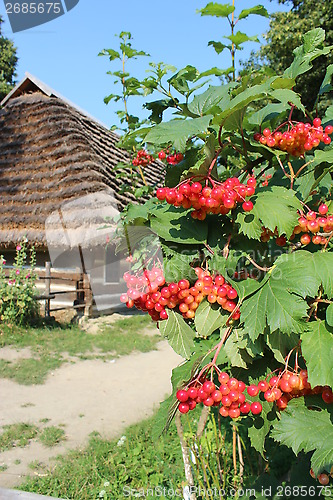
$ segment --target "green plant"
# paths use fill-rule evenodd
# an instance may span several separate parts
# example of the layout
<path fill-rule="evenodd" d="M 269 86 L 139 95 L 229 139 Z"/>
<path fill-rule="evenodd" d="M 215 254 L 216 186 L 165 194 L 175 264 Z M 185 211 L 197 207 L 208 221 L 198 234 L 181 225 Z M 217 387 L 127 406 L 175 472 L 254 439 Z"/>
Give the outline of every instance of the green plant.
<path fill-rule="evenodd" d="M 295 81 L 311 70 L 313 61 L 330 53 L 330 48 L 324 46 L 325 33 L 319 27 L 303 35 L 302 45 L 295 49 L 293 63 L 280 75 L 258 73 L 218 86 L 210 86 L 204 92 L 190 86 L 201 77 L 196 69 L 187 67 L 168 78 L 169 89 L 178 89 L 177 99 L 169 92 L 170 104 L 162 109 L 159 101 L 149 102 L 150 109 L 159 111 L 158 119 L 123 137 L 122 144 L 131 148 L 133 139 L 151 155 L 166 161 L 165 186 L 157 191 L 156 196 L 140 207 L 130 205 L 121 218 L 119 249 L 127 245 L 132 263 L 132 271 L 124 276 L 129 290 L 121 299 L 129 305 L 148 312 L 175 351 L 188 361 L 172 372 L 173 394 L 160 408 L 167 424 L 176 416 L 179 434 L 181 438 L 187 483 L 193 487 L 194 478 L 180 414 L 203 407 L 203 425 L 212 410 L 216 422 L 223 416 L 229 421 L 233 443 L 238 442 L 241 428 L 246 430 L 253 448 L 265 458 L 270 469 L 272 439 L 291 448 L 302 461 L 307 479 L 290 471 L 290 481 L 286 484 L 283 474 L 269 480 L 276 485 L 298 486 L 307 481 L 313 488 L 317 484 L 308 473 L 312 466 L 312 473 L 324 485 L 333 464 L 332 440 L 333 436 L 332 416 L 333 288 L 332 147 L 329 135 L 332 131 L 333 109 L 329 107 L 324 116 L 318 117 L 315 109 L 306 111 L 299 94 L 294 92 Z M 245 471 L 237 447 L 233 446 L 234 463 L 238 464 L 233 482 L 240 489 Z M 150 81 L 151 89 L 163 88 L 167 70 L 160 63 Z M 201 468 L 204 486 L 211 484 L 218 470 L 217 460 L 215 470 Z M 329 67 L 319 91 L 318 99 L 331 89 Z M 164 112 L 169 107 L 176 111 L 176 118 L 163 122 Z M 230 400 L 222 400 L 222 385 L 235 392 Z M 169 163 L 166 156 L 172 152 L 182 154 L 180 161 Z M 293 120 L 294 108 L 304 115 L 303 123 Z M 223 373 L 228 375 L 227 384 L 220 380 Z M 246 409 L 242 414 L 241 405 L 247 402 Z M 135 244 L 131 243 L 131 234 L 135 234 Z M 238 390 L 240 380 L 244 391 Z"/>
<path fill-rule="evenodd" d="M 0 451 L 4 451 L 10 449 L 14 447 L 23 447 L 27 446 L 30 442 L 30 440 L 35 438 L 39 429 L 34 425 L 23 423 L 17 423 L 3 426 L 3 431 L 0 437 Z"/>
<path fill-rule="evenodd" d="M 0 321 L 9 323 L 20 324 L 26 324 L 36 319 L 39 314 L 39 307 L 36 298 L 36 292 L 35 284 L 37 276 L 34 270 L 36 262 L 36 256 L 33 247 L 30 251 L 30 260 L 28 266 L 28 254 L 26 241 L 22 241 L 16 248 L 16 255 L 13 267 L 9 272 L 8 277 L 5 268 L 6 262 L 2 255 L 0 258 Z"/>
<path fill-rule="evenodd" d="M 48 447 L 52 447 L 58 445 L 58 444 L 66 439 L 65 431 L 62 429 L 58 427 L 54 426 L 48 426 L 50 427 L 46 427 L 39 433 L 38 438 L 40 442 L 44 445 Z"/>

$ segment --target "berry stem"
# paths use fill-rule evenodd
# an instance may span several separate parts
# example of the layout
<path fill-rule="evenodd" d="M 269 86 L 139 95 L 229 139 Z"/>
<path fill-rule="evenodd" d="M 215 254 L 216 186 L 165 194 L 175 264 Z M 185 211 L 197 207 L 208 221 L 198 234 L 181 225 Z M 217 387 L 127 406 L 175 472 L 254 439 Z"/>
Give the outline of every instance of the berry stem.
<path fill-rule="evenodd" d="M 264 271 L 262 272 L 267 272 L 273 269 L 274 266 L 268 267 L 262 267 L 257 264 L 248 254 L 246 257 L 250 262 L 255 267 L 259 270 Z"/>

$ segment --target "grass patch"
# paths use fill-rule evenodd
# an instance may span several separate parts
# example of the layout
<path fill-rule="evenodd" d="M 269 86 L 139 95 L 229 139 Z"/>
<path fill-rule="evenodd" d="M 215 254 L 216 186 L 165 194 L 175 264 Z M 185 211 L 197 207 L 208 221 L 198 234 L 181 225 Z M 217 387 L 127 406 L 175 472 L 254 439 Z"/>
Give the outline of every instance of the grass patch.
<path fill-rule="evenodd" d="M 8 465 L 4 464 L 5 465 L 0 465 L 0 472 L 3 472 L 7 470 L 8 469 Z"/>
<path fill-rule="evenodd" d="M 149 317 L 137 315 L 116 321 L 112 324 L 105 326 L 96 334 L 87 333 L 75 325 L 46 324 L 35 327 L 24 327 L 0 325 L 0 347 L 9 346 L 17 348 L 30 348 L 33 357 L 10 362 L 0 359 L 0 377 L 12 379 L 21 384 L 29 385 L 43 383 L 50 371 L 60 367 L 66 360 L 67 355 L 81 359 L 111 359 L 123 355 L 129 354 L 134 351 L 147 352 L 156 349 L 156 345 L 161 339 L 160 335 L 142 334 L 142 330 L 152 325 Z"/>
<path fill-rule="evenodd" d="M 35 440 L 38 439 L 44 446 L 51 447 L 55 446 L 66 439 L 65 433 L 62 428 L 54 426 L 49 426 L 41 429 L 34 425 L 23 423 L 15 423 L 17 424 L 4 425 L 2 434 L 0 436 L 0 452 L 6 451 L 15 447 L 24 447 L 30 444 L 31 440 Z"/>
<path fill-rule="evenodd" d="M 173 425 L 169 433 L 157 441 L 152 438 L 152 429 L 154 417 L 139 424 L 129 427 L 124 434 L 126 438 L 122 437 L 110 441 L 102 439 L 98 433 L 92 433 L 87 448 L 79 451 L 72 451 L 65 455 L 57 458 L 56 467 L 43 468 L 43 477 L 33 477 L 28 479 L 19 489 L 44 495 L 79 500 L 89 500 L 97 498 L 112 499 L 124 498 L 123 487 L 138 489 L 149 486 L 160 486 L 168 488 L 180 486 L 183 479 L 183 465 L 181 451 L 176 431 Z"/>
<path fill-rule="evenodd" d="M 23 423 L 17 423 L 15 424 L 6 425 L 2 428 L 4 429 L 0 437 L 0 451 L 2 452 L 10 449 L 14 447 L 24 447 L 28 445 L 32 439 L 33 439 L 37 436 L 38 428 L 34 425 Z"/>
<path fill-rule="evenodd" d="M 61 442 L 66 440 L 66 438 L 64 430 L 58 427 L 54 426 L 51 426 L 44 428 L 38 436 L 38 440 L 44 445 L 48 447 L 52 447 L 57 445 Z"/>

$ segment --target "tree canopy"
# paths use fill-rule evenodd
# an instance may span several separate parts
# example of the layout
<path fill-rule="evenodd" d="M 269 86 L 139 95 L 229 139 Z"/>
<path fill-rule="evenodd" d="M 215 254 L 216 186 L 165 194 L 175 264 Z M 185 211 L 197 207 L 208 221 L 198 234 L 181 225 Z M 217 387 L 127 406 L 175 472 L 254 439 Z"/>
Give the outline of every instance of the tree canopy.
<path fill-rule="evenodd" d="M 3 19 L 0 15 L 0 101 L 4 98 L 13 87 L 15 82 L 14 82 L 16 67 L 18 60 L 16 53 L 17 50 L 12 41 L 10 40 L 2 34 L 2 27 Z"/>
<path fill-rule="evenodd" d="M 253 66 L 258 67 L 263 64 L 274 70 L 278 74 L 284 71 L 291 63 L 293 59 L 293 50 L 301 44 L 302 35 L 309 30 L 320 27 L 324 29 L 326 33 L 325 45 L 329 46 L 333 44 L 333 4 L 324 0 L 277 0 L 279 4 L 291 5 L 290 11 L 272 14 L 270 24 L 270 28 L 265 36 L 267 44 L 261 47 L 259 51 L 253 54 L 246 67 Z M 325 75 L 327 64 L 333 64 L 333 54 L 320 57 L 314 61 L 312 71 L 302 75 L 302 90 L 298 81 L 295 88 L 296 92 L 302 91 L 302 100 L 306 108 L 309 110 L 313 109 L 318 91 Z M 332 98 L 327 95 L 326 98 L 321 100 L 320 106 L 322 111 L 332 104 Z"/>

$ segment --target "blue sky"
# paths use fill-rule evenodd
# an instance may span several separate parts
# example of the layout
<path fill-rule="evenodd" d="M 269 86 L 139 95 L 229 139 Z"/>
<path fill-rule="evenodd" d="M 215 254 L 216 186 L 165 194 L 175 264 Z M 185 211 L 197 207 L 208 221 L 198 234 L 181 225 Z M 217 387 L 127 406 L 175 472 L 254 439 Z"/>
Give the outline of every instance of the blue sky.
<path fill-rule="evenodd" d="M 206 46 L 209 40 L 221 40 L 222 36 L 229 34 L 227 20 L 201 16 L 195 12 L 207 4 L 209 0 L 169 0 L 163 3 L 157 0 L 123 0 L 119 2 L 111 0 L 80 0 L 79 4 L 67 14 L 39 27 L 13 34 L 2 2 L 0 2 L 0 13 L 5 21 L 3 28 L 4 34 L 13 40 L 18 50 L 19 61 L 16 79 L 22 79 L 26 70 L 31 73 L 73 102 L 109 126 L 117 122 L 114 112 L 119 106 L 114 104 L 104 105 L 103 97 L 114 92 L 113 78 L 105 73 L 110 69 L 117 70 L 115 63 L 111 66 L 106 57 L 98 57 L 98 52 L 104 48 L 117 48 L 117 40 L 114 35 L 123 30 L 132 32 L 134 47 L 150 53 L 152 60 L 156 62 L 162 61 L 180 68 L 192 64 L 202 71 L 213 66 L 224 68 L 230 66 L 230 57 L 226 50 L 221 56 L 216 54 L 213 48 Z M 259 16 L 252 16 L 237 25 L 237 29 L 251 35 L 262 35 L 268 28 L 270 20 Z M 143 57 L 131 65 L 130 69 L 134 76 L 144 77 L 148 61 Z M 241 10 L 259 4 L 254 0 L 235 0 L 236 14 Z M 277 2 L 265 0 L 261 2 L 270 13 L 281 9 Z M 240 59 L 246 59 L 252 49 L 256 49 L 260 44 L 248 43 L 246 48 L 240 54 Z M 140 113 L 141 101 L 137 101 L 129 110 L 135 114 Z"/>

